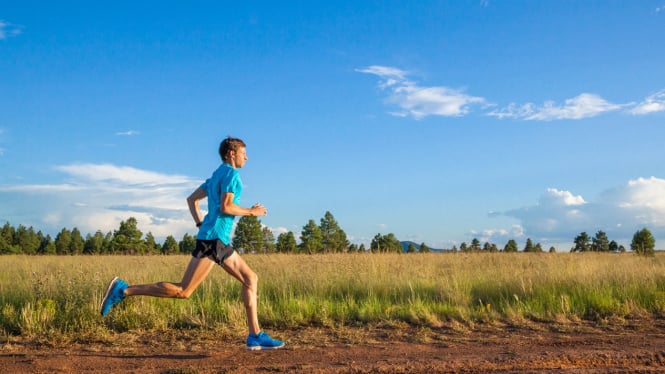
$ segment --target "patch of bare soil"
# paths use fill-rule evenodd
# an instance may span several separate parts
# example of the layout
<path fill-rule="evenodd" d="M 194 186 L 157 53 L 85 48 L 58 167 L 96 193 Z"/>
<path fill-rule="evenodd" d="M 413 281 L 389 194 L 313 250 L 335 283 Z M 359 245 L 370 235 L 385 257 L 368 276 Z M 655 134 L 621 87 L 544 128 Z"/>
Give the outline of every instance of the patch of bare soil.
<path fill-rule="evenodd" d="M 245 350 L 243 337 L 237 333 L 203 333 L 195 330 L 166 332 L 161 334 L 133 333 L 117 334 L 105 340 L 81 342 L 55 342 L 8 338 L 0 346 L 0 373 L 81 373 L 90 372 L 119 373 L 253 373 L 257 372 L 334 373 L 385 373 L 556 372 L 581 373 L 634 372 L 665 372 L 665 319 L 650 319 L 608 324 L 588 323 L 544 324 L 522 323 L 518 326 L 502 324 L 463 326 L 452 323 L 440 328 L 421 328 L 385 325 L 373 327 L 311 328 L 282 331 L 269 330 L 273 335 L 286 341 L 288 345 L 281 350 L 253 352 Z"/>

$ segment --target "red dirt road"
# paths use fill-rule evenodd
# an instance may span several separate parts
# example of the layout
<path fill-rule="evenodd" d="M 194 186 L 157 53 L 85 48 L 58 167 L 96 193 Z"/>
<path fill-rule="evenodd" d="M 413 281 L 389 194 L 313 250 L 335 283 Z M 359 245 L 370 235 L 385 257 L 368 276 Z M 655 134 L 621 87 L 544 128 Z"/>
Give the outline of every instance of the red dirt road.
<path fill-rule="evenodd" d="M 46 343 L 11 338 L 0 345 L 0 372 L 13 373 L 120 373 L 244 373 L 267 372 L 342 373 L 531 372 L 605 373 L 610 372 L 665 372 L 665 319 L 632 321 L 603 325 L 586 323 L 564 324 L 524 324 L 517 327 L 502 325 L 478 325 L 471 327 L 450 325 L 435 329 L 381 326 L 374 328 L 313 328 L 275 332 L 273 336 L 287 340 L 287 348 L 273 351 L 251 352 L 244 349 L 241 336 L 219 333 L 208 333 L 203 338 L 194 331 L 178 331 L 161 334 L 118 334 L 106 342 L 80 343 Z"/>

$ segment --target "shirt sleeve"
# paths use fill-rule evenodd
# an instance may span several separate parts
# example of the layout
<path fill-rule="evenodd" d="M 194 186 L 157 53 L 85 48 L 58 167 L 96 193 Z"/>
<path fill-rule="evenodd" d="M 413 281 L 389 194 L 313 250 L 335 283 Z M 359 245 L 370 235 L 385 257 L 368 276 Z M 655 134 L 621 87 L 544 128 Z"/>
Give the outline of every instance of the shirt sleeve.
<path fill-rule="evenodd" d="M 222 193 L 227 193 L 227 192 L 236 194 L 237 195 L 241 192 L 242 188 L 242 183 L 239 175 L 236 171 L 231 177 L 228 183 L 223 184 L 222 189 Z"/>

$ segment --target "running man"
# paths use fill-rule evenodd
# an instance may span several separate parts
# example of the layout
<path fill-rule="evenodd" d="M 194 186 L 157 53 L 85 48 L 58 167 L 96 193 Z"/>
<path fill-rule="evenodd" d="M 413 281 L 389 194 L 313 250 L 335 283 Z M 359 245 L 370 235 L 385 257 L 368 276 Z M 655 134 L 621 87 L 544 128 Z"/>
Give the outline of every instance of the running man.
<path fill-rule="evenodd" d="M 247 349 L 252 350 L 278 349 L 284 346 L 283 342 L 272 338 L 260 329 L 257 311 L 257 297 L 258 277 L 242 258 L 230 245 L 230 237 L 235 216 L 266 216 L 267 210 L 262 204 L 256 204 L 249 209 L 238 205 L 242 190 L 242 184 L 238 170 L 244 166 L 247 160 L 245 143 L 240 139 L 229 137 L 220 143 L 219 153 L 223 162 L 204 183 L 193 192 L 187 199 L 190 212 L 199 229 L 195 249 L 192 253 L 192 257 L 180 283 L 162 282 L 151 284 L 131 286 L 116 276 L 109 285 L 102 302 L 101 316 L 106 316 L 112 307 L 123 300 L 127 296 L 136 296 L 140 295 L 169 298 L 188 298 L 207 276 L 215 264 L 220 265 L 223 269 L 242 283 L 242 298 L 246 310 L 249 333 L 246 342 Z M 208 212 L 203 220 L 198 203 L 207 196 L 208 202 Z"/>

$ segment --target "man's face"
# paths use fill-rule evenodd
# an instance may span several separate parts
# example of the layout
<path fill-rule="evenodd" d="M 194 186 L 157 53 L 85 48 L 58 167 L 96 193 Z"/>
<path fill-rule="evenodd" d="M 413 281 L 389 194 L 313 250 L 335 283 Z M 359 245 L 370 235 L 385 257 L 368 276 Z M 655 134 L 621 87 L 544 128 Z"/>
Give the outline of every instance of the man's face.
<path fill-rule="evenodd" d="M 231 161 L 233 162 L 233 166 L 237 168 L 242 168 L 247 160 L 248 160 L 245 147 L 239 147 L 237 151 L 236 152 L 232 151 L 231 152 Z"/>

